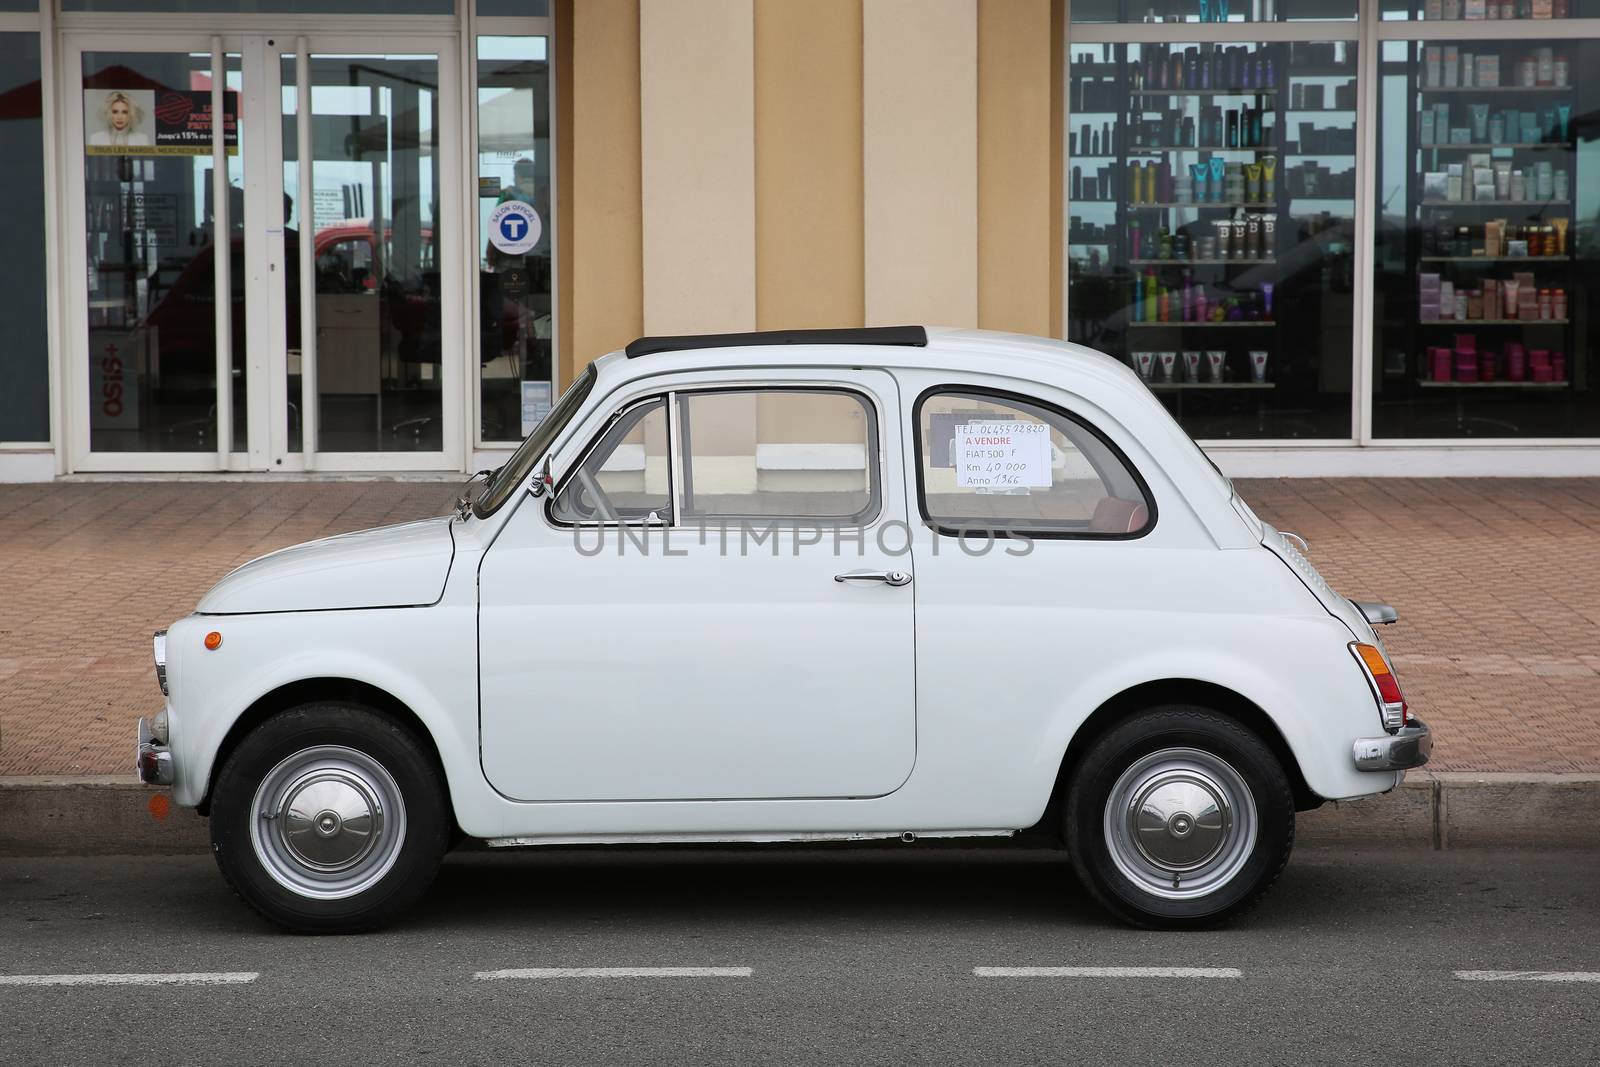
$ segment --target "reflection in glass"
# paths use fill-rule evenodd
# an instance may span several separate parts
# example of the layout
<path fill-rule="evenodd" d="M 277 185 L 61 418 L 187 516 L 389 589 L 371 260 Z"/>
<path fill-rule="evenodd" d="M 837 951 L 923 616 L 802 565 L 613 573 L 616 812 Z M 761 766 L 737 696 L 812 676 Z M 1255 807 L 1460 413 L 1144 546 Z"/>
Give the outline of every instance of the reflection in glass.
<path fill-rule="evenodd" d="M 49 357 L 47 344 L 44 186 L 39 33 L 0 33 L 0 202 L 5 203 L 9 218 L 0 232 L 0 293 L 6 294 L 6 339 L 0 351 L 0 431 L 0 441 L 39 442 L 50 439 L 49 402 Z"/>
<path fill-rule="evenodd" d="M 1342 438 L 1351 435 L 1351 355 L 1353 340 L 1356 50 L 1352 42 L 1200 44 L 1077 44 L 1070 51 L 1068 338 L 1127 361 L 1196 438 Z"/>
<path fill-rule="evenodd" d="M 1587 335 L 1587 308 L 1595 271 L 1600 153 L 1585 131 L 1600 99 L 1581 73 L 1600 61 L 1600 45 L 1592 41 L 1385 41 L 1381 55 L 1377 244 L 1374 310 L 1374 433 L 1384 437 L 1595 437 L 1600 409 L 1591 394 L 1592 345 Z"/>
<path fill-rule="evenodd" d="M 552 253 L 550 107 L 546 37 L 479 37 L 478 42 L 478 114 L 477 183 L 480 306 L 481 438 L 486 441 L 512 441 L 524 438 L 550 409 L 554 393 L 551 282 Z M 509 205 L 525 206 L 541 236 L 528 248 L 516 240 L 530 216 L 497 210 Z"/>
<path fill-rule="evenodd" d="M 1233 23 L 1292 22 L 1314 20 L 1354 20 L 1357 16 L 1357 0 L 1073 0 L 1070 6 L 1071 21 L 1075 23 Z M 1404 3 L 1406 0 L 1385 0 L 1386 3 Z"/>
<path fill-rule="evenodd" d="M 300 449 L 301 325 L 299 310 L 299 243 L 309 220 L 314 246 L 318 450 L 323 452 L 438 451 L 442 449 L 441 286 L 437 249 L 439 99 L 437 56 L 311 55 L 310 64 L 313 157 L 311 214 L 299 199 L 298 121 L 294 56 L 282 56 L 285 238 L 290 442 Z"/>
<path fill-rule="evenodd" d="M 1416 20 L 1433 22 L 1498 21 L 1536 22 L 1594 17 L 1600 13 L 1600 0 L 1382 0 L 1381 7 L 1383 20 Z"/>
<path fill-rule="evenodd" d="M 83 53 L 84 146 L 87 279 L 90 444 L 93 451 L 213 451 L 216 446 L 216 270 L 210 119 L 212 80 L 209 54 L 157 53 Z M 227 78 L 230 256 L 233 450 L 243 450 L 246 442 L 243 166 L 238 151 L 239 56 L 229 55 Z"/>

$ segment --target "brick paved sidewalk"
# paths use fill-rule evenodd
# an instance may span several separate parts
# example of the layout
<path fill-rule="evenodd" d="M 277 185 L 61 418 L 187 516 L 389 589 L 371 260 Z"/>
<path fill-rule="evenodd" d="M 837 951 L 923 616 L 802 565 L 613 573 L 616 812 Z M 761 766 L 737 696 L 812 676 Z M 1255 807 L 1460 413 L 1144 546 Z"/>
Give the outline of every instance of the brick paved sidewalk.
<path fill-rule="evenodd" d="M 1401 610 L 1402 623 L 1384 632 L 1409 698 L 1437 733 L 1435 770 L 1600 772 L 1600 480 L 1390 480 L 1242 481 L 1240 489 L 1267 521 L 1308 538 L 1312 557 L 1335 587 L 1351 595 L 1387 599 Z M 150 657 L 149 633 L 192 609 L 199 596 L 229 569 L 261 553 L 307 539 L 445 511 L 457 487 L 438 483 L 136 482 L 0 486 L 0 775 L 124 773 L 130 769 L 134 716 L 160 707 Z"/>

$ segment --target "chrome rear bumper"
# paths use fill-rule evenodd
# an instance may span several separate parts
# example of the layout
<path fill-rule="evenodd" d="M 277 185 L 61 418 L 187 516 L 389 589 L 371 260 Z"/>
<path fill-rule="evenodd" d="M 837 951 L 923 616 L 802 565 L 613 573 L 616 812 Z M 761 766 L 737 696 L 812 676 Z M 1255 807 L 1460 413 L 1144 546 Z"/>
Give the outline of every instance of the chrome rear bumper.
<path fill-rule="evenodd" d="M 169 746 L 157 743 L 153 738 L 149 722 L 146 718 L 141 716 L 138 721 L 138 739 L 136 753 L 136 769 L 141 782 L 152 785 L 171 785 L 174 781 L 172 755 Z"/>
<path fill-rule="evenodd" d="M 1428 761 L 1432 748 L 1431 730 L 1420 720 L 1412 718 L 1408 726 L 1403 727 L 1394 734 L 1356 740 L 1353 747 L 1353 758 L 1358 771 L 1387 771 L 1406 770 L 1422 766 Z"/>

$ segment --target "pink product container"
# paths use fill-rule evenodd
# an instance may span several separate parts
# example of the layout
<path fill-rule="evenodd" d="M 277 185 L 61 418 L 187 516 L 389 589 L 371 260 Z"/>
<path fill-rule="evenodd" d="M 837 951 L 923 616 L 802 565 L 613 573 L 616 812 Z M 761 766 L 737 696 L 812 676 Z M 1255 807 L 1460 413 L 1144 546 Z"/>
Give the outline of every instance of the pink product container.
<path fill-rule="evenodd" d="M 1445 382 L 1451 380 L 1451 350 L 1440 346 L 1432 346 L 1428 349 L 1431 369 L 1431 380 Z"/>
<path fill-rule="evenodd" d="M 1505 351 L 1506 374 L 1509 381 L 1524 381 L 1527 376 L 1527 370 L 1525 350 L 1521 344 L 1513 342 L 1507 344 Z"/>
<path fill-rule="evenodd" d="M 1478 367 L 1478 356 L 1476 352 L 1463 352 L 1458 350 L 1454 355 L 1455 380 L 1461 382 L 1475 382 L 1479 380 Z"/>
<path fill-rule="evenodd" d="M 1554 381 L 1552 368 L 1549 365 L 1532 367 L 1532 380 L 1537 383 L 1548 383 Z"/>
<path fill-rule="evenodd" d="M 1534 349 L 1528 351 L 1528 362 L 1530 370 L 1536 371 L 1540 368 L 1550 368 L 1550 350 Z"/>
<path fill-rule="evenodd" d="M 1554 351 L 1551 356 L 1552 380 L 1557 381 L 1566 381 L 1566 359 L 1563 351 Z"/>
<path fill-rule="evenodd" d="M 1478 369 L 1478 379 L 1482 382 L 1492 382 L 1496 380 L 1498 373 L 1498 366 L 1499 360 L 1497 354 L 1488 350 L 1479 354 Z"/>

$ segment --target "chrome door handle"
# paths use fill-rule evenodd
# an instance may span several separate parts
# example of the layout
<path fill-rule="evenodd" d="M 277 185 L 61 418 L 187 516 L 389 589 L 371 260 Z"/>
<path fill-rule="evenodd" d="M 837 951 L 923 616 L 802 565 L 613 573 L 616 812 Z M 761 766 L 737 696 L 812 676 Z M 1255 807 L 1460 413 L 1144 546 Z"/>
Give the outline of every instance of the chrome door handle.
<path fill-rule="evenodd" d="M 913 576 L 908 572 L 896 570 L 888 571 L 875 571 L 859 570 L 833 576 L 835 582 L 860 581 L 874 581 L 881 582 L 890 586 L 900 587 L 910 584 Z"/>

